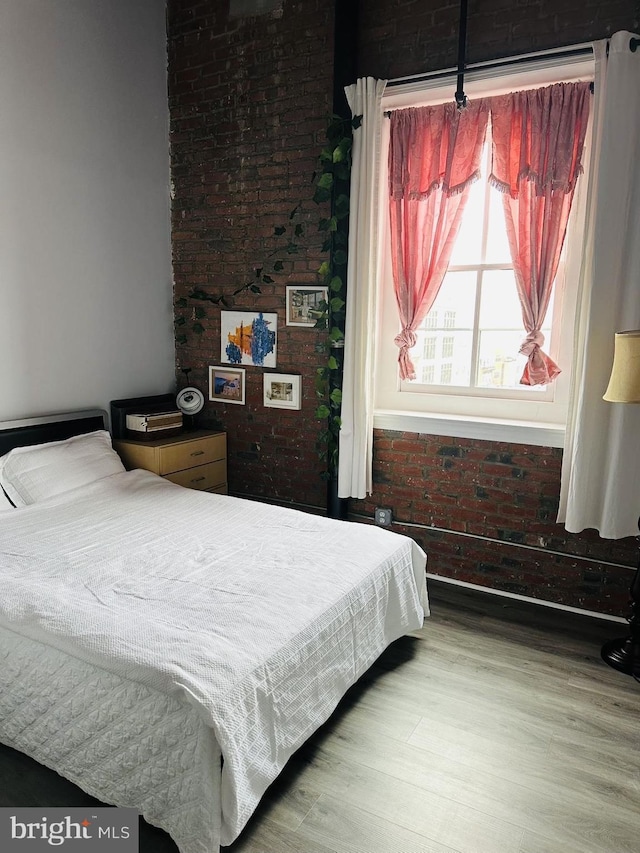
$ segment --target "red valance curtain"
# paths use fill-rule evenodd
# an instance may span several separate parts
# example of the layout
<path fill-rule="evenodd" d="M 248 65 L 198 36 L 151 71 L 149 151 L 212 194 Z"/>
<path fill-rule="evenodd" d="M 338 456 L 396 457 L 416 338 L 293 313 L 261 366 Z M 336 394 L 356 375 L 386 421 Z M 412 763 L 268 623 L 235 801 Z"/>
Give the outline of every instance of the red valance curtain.
<path fill-rule="evenodd" d="M 395 292 L 402 328 L 395 341 L 400 350 L 399 357 L 401 379 L 415 379 L 415 370 L 408 351 L 416 344 L 415 331 L 433 305 L 447 269 L 472 182 L 479 177 L 479 165 L 487 127 L 488 101 L 479 100 L 460 112 L 453 103 L 394 111 L 391 116 L 389 160 L 389 178 L 392 264 Z"/>
<path fill-rule="evenodd" d="M 541 329 L 547 310 L 563 244 L 577 178 L 581 171 L 581 161 L 590 109 L 589 83 L 560 83 L 544 88 L 514 93 L 490 99 L 493 145 L 491 184 L 502 192 L 507 231 L 524 324 L 527 335 L 519 351 L 529 357 L 520 382 L 526 385 L 548 384 L 561 370 L 541 348 L 544 341 Z"/>

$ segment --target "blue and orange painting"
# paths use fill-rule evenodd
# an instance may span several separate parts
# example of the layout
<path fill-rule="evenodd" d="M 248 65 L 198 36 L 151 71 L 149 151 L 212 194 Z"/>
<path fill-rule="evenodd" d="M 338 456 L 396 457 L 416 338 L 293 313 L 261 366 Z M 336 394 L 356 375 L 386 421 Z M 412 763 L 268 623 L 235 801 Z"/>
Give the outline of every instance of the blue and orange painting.
<path fill-rule="evenodd" d="M 277 314 L 268 314 L 248 312 L 221 311 L 221 360 L 233 364 L 245 364 L 263 367 L 276 367 Z"/>

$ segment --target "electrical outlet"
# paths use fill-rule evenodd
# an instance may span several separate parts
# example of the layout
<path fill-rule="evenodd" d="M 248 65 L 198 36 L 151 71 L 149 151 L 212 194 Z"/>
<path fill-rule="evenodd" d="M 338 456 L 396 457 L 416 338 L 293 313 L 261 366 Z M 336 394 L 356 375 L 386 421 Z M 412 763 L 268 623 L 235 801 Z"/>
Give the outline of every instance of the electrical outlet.
<path fill-rule="evenodd" d="M 392 510 L 388 508 L 375 508 L 375 521 L 376 525 L 383 526 L 387 526 L 391 525 L 392 521 Z"/>

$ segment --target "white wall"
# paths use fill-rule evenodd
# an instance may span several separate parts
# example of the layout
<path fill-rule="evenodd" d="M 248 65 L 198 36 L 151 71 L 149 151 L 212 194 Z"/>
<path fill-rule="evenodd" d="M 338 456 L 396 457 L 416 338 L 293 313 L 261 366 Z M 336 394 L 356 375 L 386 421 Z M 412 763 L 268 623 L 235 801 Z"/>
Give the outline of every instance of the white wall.
<path fill-rule="evenodd" d="M 174 356 L 169 198 L 169 164 L 165 0 L 0 0 L 0 420 L 95 406 L 107 408 L 111 399 L 171 391 L 174 386 Z"/>

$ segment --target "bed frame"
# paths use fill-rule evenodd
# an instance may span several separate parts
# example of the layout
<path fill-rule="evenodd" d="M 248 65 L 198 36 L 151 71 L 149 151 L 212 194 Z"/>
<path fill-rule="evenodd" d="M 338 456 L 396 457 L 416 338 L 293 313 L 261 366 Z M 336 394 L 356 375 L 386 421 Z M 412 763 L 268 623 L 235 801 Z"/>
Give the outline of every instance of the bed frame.
<path fill-rule="evenodd" d="M 0 422 L 0 456 L 19 446 L 26 446 L 67 439 L 73 436 L 97 430 L 107 429 L 107 413 L 100 409 L 89 409 L 68 413 L 63 413 L 25 419 Z"/>

